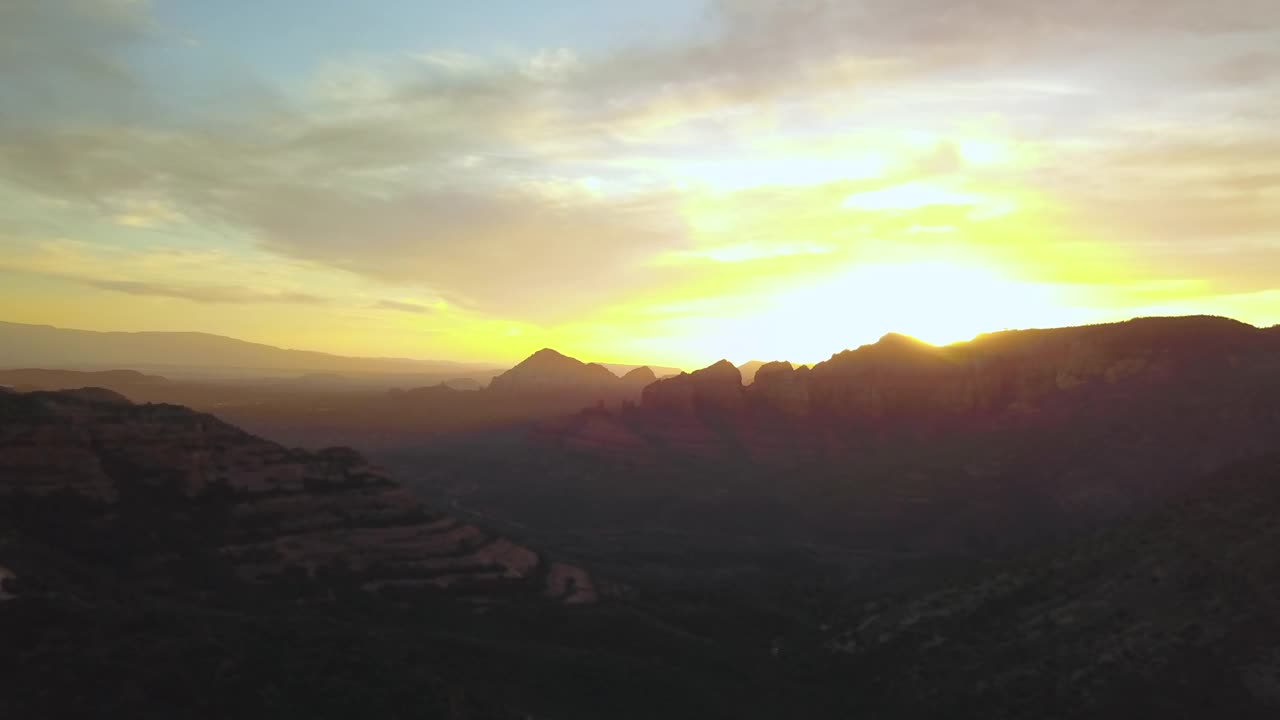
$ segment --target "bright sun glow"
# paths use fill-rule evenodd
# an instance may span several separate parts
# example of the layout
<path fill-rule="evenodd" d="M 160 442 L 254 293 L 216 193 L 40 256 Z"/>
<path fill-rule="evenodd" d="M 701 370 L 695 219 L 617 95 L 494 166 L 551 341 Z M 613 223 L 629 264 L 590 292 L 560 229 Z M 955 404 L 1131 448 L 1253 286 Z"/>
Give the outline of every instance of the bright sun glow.
<path fill-rule="evenodd" d="M 887 332 L 900 332 L 936 345 L 966 340 L 984 332 L 1003 329 L 1071 324 L 1087 320 L 1080 309 L 1068 306 L 1055 286 L 1010 280 L 981 265 L 939 260 L 925 260 L 912 262 L 860 264 L 831 275 L 826 280 L 778 294 L 748 321 L 710 329 L 702 342 L 736 360 L 770 357 L 773 348 L 785 348 L 799 361 L 814 363 L 845 347 L 872 342 Z M 832 336 L 842 339 L 833 347 Z"/>

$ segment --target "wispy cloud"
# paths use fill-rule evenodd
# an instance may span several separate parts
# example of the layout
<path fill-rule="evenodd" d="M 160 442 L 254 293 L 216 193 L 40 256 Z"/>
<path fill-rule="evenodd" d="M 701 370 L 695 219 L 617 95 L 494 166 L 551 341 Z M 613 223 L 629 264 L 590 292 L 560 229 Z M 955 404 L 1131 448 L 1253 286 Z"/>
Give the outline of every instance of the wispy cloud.
<path fill-rule="evenodd" d="M 375 303 L 374 307 L 381 309 L 420 314 L 428 314 L 434 310 L 430 306 L 422 304 L 383 299 Z"/>
<path fill-rule="evenodd" d="M 83 278 L 79 280 L 89 286 L 111 291 L 137 295 L 171 298 L 201 303 L 225 304 L 248 304 L 271 303 L 317 305 L 329 304 L 329 299 L 307 293 L 266 291 L 241 287 L 213 285 L 168 285 L 146 282 Z"/>
<path fill-rule="evenodd" d="M 1048 277 L 1065 257 L 1119 257 L 1163 276 L 1183 275 L 1197 241 L 1239 251 L 1196 265 L 1221 286 L 1260 287 L 1268 283 L 1257 269 L 1277 252 L 1256 240 L 1280 227 L 1276 198 L 1280 159 L 1267 118 L 1275 115 L 1276 54 L 1280 9 L 1273 0 L 1064 2 L 908 0 L 726 0 L 714 3 L 707 33 L 661 44 L 592 50 L 561 46 L 508 55 L 434 48 L 377 56 L 324 58 L 307 83 L 219 103 L 235 110 L 215 121 L 175 110 L 134 60 L 136 49 L 166 42 L 145 2 L 88 0 L 60 3 L 19 0 L 0 5 L 0 181 L 13 198 L 28 196 L 98 214 L 104 223 L 176 233 L 199 229 L 271 258 L 356 276 L 378 289 L 363 296 L 434 297 L 490 317 L 552 325 L 628 303 L 679 305 L 700 294 L 741 292 L 884 256 L 967 243 L 983 253 L 1031 256 Z M 101 279 L 93 287 L 206 302 L 322 302 L 281 282 L 264 291 L 205 286 L 198 276 L 131 275 Z M 419 313 L 427 307 L 386 299 L 375 308 Z M 98 237 L 97 228 L 78 227 L 81 240 Z"/>

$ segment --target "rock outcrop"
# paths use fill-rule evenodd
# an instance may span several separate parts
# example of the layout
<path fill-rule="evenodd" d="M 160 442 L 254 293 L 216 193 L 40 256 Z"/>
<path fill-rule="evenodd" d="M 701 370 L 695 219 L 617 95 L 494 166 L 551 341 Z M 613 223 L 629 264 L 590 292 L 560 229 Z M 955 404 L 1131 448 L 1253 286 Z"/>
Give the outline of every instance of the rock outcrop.
<path fill-rule="evenodd" d="M 426 510 L 411 495 L 353 450 L 338 447 L 316 452 L 292 450 L 248 434 L 209 415 L 169 405 L 135 405 L 107 390 L 88 390 L 0 395 L 0 494 L 9 502 L 57 503 L 68 494 L 98 503 L 91 523 L 128 535 L 148 529 L 118 526 L 134 523 L 139 502 L 164 519 L 190 515 L 205 518 L 201 533 L 191 541 L 227 561 L 243 579 L 262 582 L 284 577 L 331 578 L 372 591 L 439 592 L 495 602 L 511 597 L 543 594 L 569 602 L 584 602 L 595 598 L 589 575 L 579 569 L 565 570 L 533 551 L 454 517 Z M 178 550 L 161 543 L 127 562 L 141 566 L 181 564 L 181 558 L 164 556 Z M 567 573 L 576 578 L 573 593 L 566 592 L 559 577 Z"/>
<path fill-rule="evenodd" d="M 727 360 L 722 360 L 712 365 L 697 371 L 658 381 L 645 388 L 642 395 L 643 406 L 648 409 L 689 414 L 701 411 L 730 412 L 742 409 L 746 402 L 739 370 Z"/>
<path fill-rule="evenodd" d="M 752 400 L 789 416 L 804 416 L 810 411 L 810 401 L 808 383 L 809 368 L 803 366 L 797 370 L 788 362 L 770 362 L 760 366 L 755 375 L 755 381 L 749 391 Z"/>

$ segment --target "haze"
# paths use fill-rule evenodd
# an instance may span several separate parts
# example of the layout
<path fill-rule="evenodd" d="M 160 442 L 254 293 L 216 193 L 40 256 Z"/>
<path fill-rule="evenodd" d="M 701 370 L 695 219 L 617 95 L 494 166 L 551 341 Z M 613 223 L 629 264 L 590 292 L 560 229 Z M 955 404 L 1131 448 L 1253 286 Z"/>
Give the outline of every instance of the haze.
<path fill-rule="evenodd" d="M 720 357 L 816 360 L 894 330 L 940 344 L 1003 328 L 1064 325 L 1160 314 L 1219 313 L 1264 327 L 1280 320 L 1280 146 L 1274 128 L 1280 107 L 1280 7 L 1273 0 L 1064 2 L 901 0 L 599 3 L 551 2 L 208 3 L 191 0 L 6 0 L 0 17 L 0 318 L 94 330 L 196 330 L 331 353 L 510 363 L 543 346 L 607 362 L 647 361 L 697 368 Z"/>

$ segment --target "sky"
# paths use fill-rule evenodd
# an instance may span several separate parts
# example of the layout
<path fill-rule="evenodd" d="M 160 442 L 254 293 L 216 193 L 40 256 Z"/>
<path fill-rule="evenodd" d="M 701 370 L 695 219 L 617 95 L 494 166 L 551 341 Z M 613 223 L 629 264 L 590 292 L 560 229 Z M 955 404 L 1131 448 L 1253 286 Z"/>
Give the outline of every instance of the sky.
<path fill-rule="evenodd" d="M 659 0 L 633 4 L 573 0 L 374 0 L 5 0 L 0 3 L 0 320 L 99 330 L 194 330 L 341 354 L 510 362 L 547 346 L 590 360 L 699 367 L 722 357 L 813 362 L 895 331 L 942 344 L 1005 328 L 1060 326 L 1157 314 L 1220 314 L 1262 326 L 1280 323 L 1280 3 L 1270 0 Z"/>

